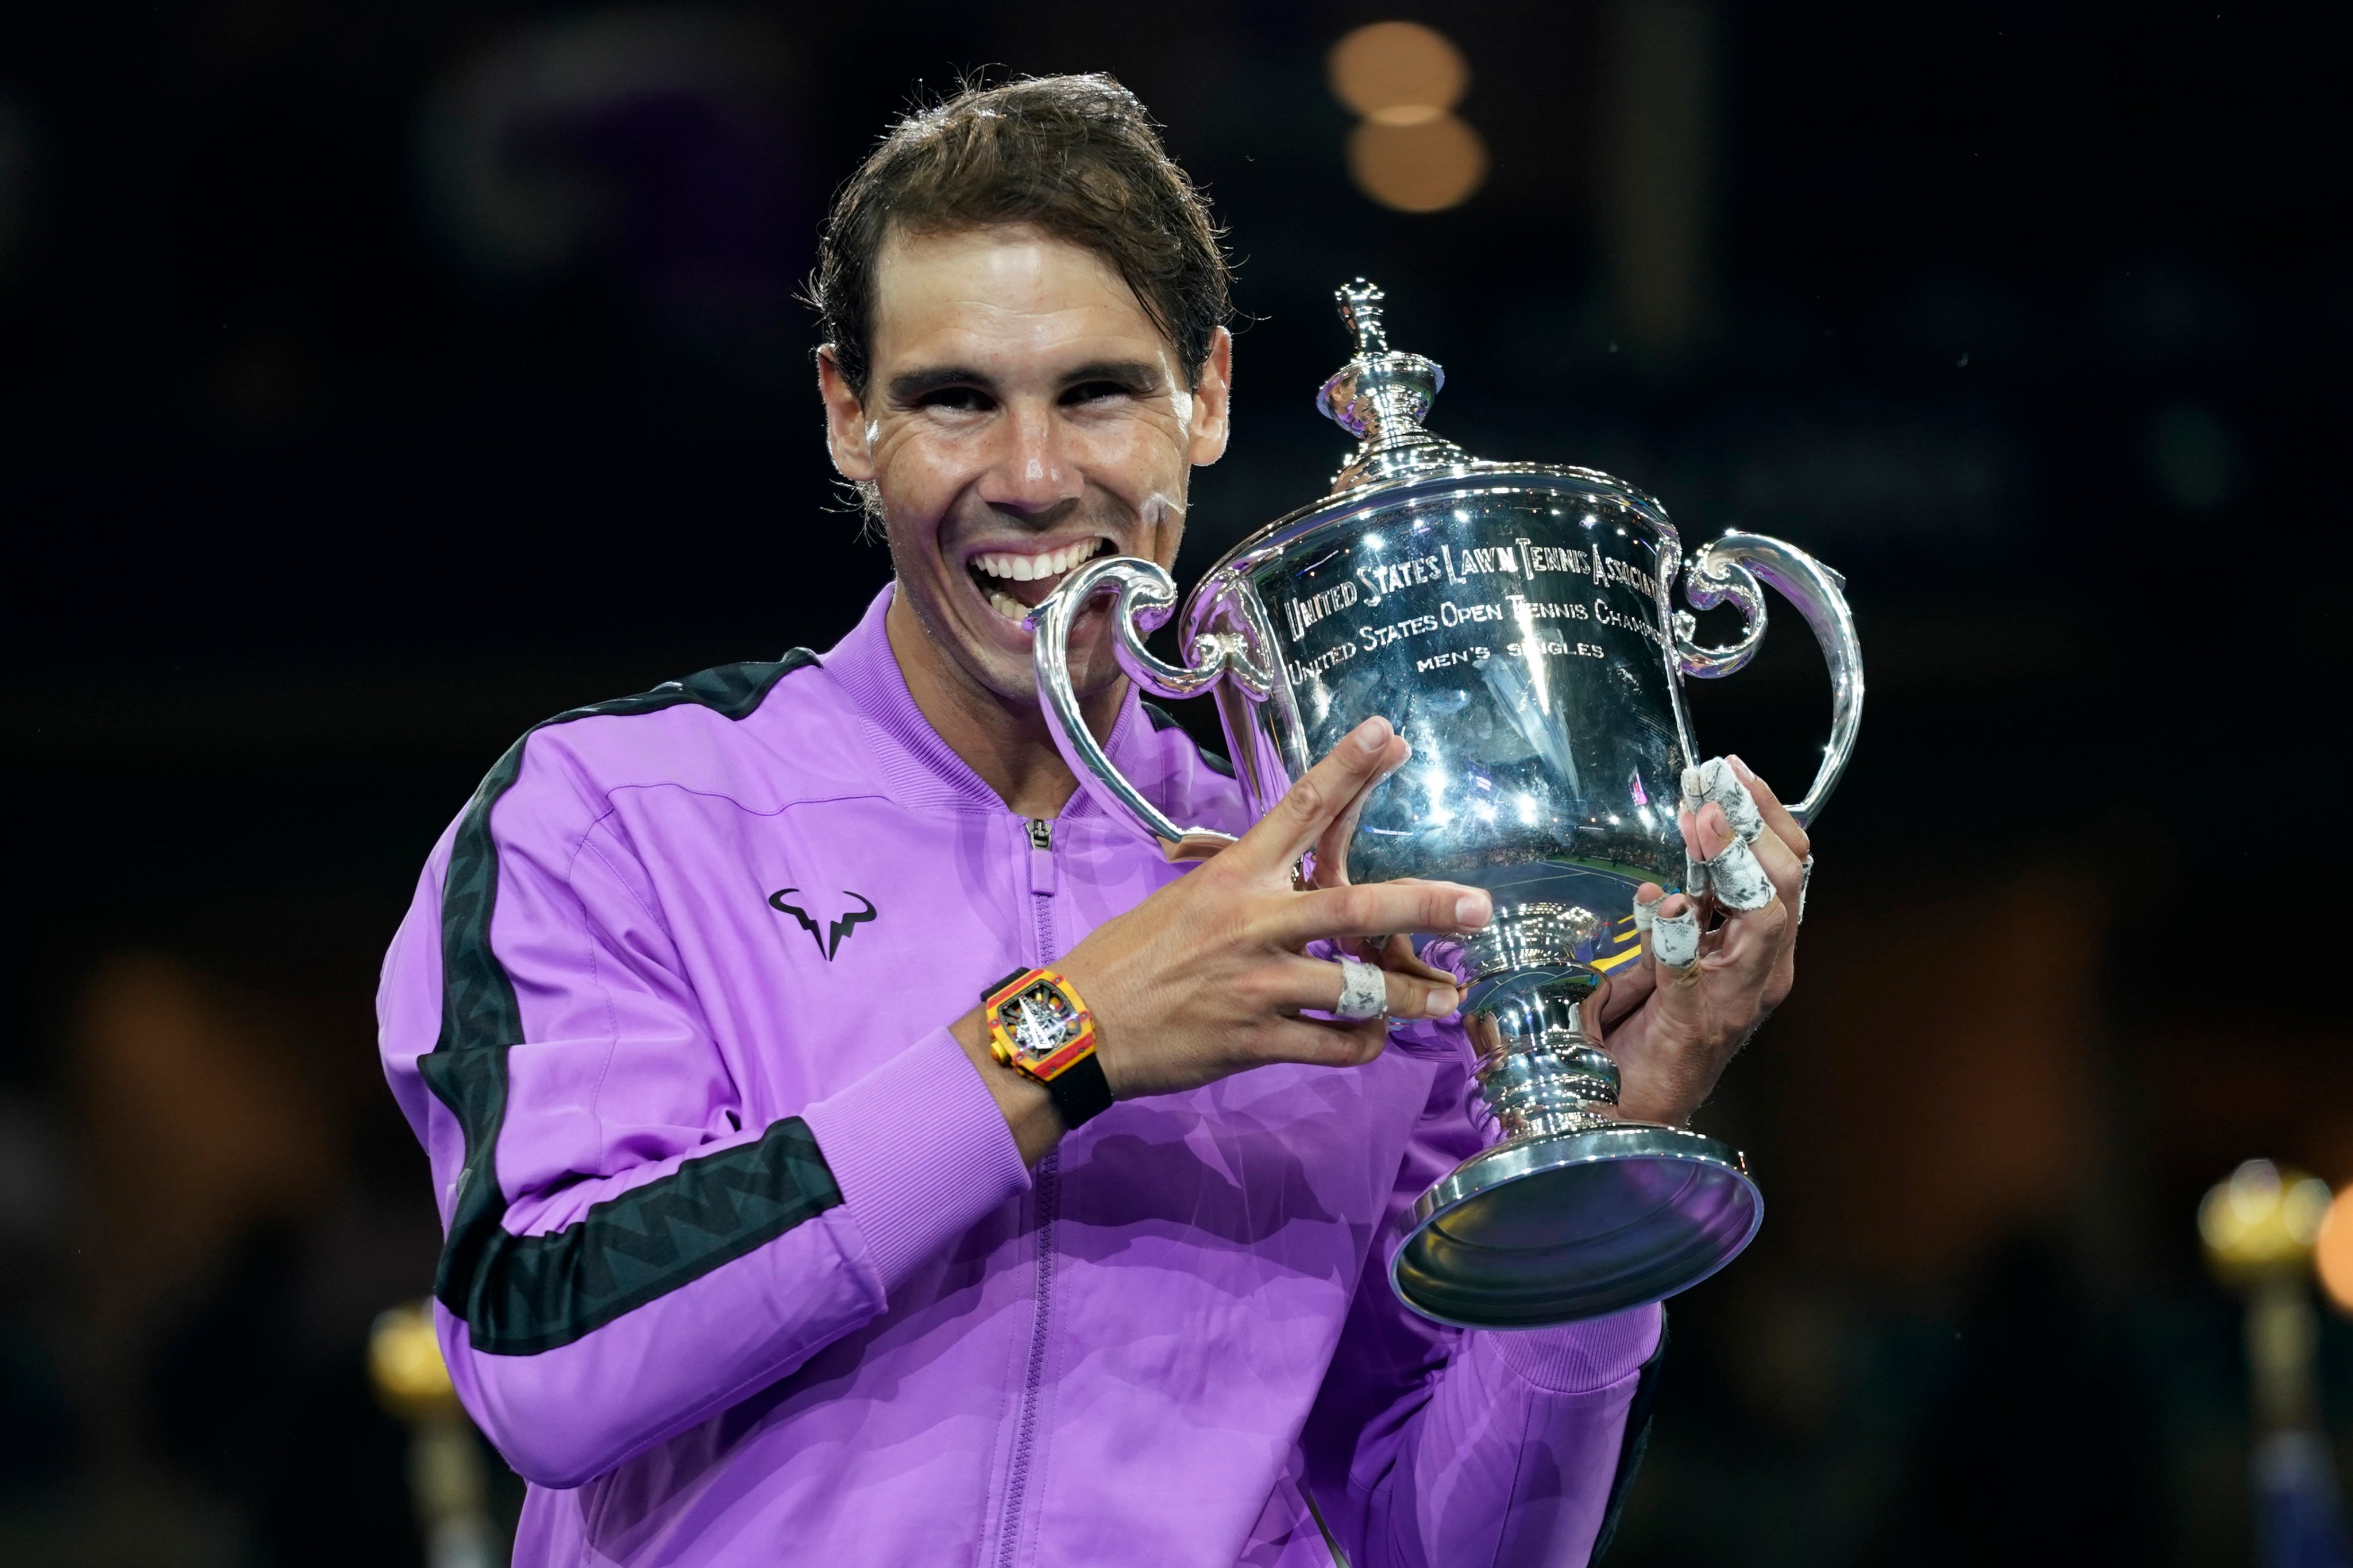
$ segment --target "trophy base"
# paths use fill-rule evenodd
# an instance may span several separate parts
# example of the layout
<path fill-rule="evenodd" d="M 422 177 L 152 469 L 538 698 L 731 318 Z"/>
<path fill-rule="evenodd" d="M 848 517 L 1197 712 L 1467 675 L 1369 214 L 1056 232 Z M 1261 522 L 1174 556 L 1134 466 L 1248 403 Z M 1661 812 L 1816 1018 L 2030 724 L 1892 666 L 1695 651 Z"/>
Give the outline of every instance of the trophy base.
<path fill-rule="evenodd" d="M 1744 1249 L 1762 1222 L 1762 1198 L 1737 1152 L 1717 1140 L 1685 1130 L 1636 1122 L 1599 1121 L 1588 1128 L 1511 1140 L 1468 1160 L 1419 1199 L 1390 1265 L 1391 1285 L 1410 1308 L 1431 1320 L 1464 1328 L 1535 1328 L 1610 1315 L 1675 1294 L 1710 1277 Z"/>

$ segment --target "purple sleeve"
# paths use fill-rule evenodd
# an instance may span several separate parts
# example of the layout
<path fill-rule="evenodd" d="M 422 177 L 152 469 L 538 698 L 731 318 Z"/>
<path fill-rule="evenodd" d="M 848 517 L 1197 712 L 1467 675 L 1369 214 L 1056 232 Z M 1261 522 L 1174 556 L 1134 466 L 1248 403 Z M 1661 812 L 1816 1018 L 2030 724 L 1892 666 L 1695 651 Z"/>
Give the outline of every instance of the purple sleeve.
<path fill-rule="evenodd" d="M 880 1313 L 908 1272 L 1028 1184 L 1029 1175 L 986 1084 L 945 1029 L 916 1041 L 847 1088 L 766 1126 L 736 1127 L 742 1109 L 729 1072 L 627 855 L 591 830 L 538 831 L 531 814 L 501 810 L 494 839 L 482 810 L 470 863 L 467 817 L 436 855 L 386 963 L 379 1001 L 383 1052 L 393 1089 L 429 1153 L 447 1238 L 436 1289 L 442 1345 L 462 1403 L 521 1475 L 547 1487 L 573 1487 L 741 1400 Z"/>
<path fill-rule="evenodd" d="M 1584 1563 L 1590 1556 L 1610 1500 L 1641 1368 L 1658 1347 L 1663 1315 L 1656 1305 L 1585 1323 L 1538 1331 L 1459 1331 L 1424 1321 L 1398 1302 L 1386 1274 L 1398 1219 L 1420 1192 L 1479 1146 L 1461 1105 L 1465 1073 L 1452 1062 L 1440 1069 L 1352 1304 L 1330 1371 L 1303 1436 L 1310 1485 L 1327 1521 L 1358 1568 Z"/>

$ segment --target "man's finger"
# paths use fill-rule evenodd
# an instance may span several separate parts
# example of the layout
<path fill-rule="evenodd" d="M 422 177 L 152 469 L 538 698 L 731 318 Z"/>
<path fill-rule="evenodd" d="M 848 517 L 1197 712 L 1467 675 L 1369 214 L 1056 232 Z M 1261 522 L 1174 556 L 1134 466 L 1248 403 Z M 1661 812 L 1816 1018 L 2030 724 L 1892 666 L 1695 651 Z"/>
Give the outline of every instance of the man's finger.
<path fill-rule="evenodd" d="M 1750 843 L 1734 832 L 1706 861 L 1709 888 L 1721 906 L 1736 913 L 1761 910 L 1779 897 L 1778 888 Z"/>
<path fill-rule="evenodd" d="M 1713 758 L 1684 770 L 1682 780 L 1683 805 L 1695 811 L 1707 803 L 1718 805 L 1733 827 L 1743 838 L 1753 842 L 1766 829 L 1757 804 L 1741 775 L 1723 758 Z"/>
<path fill-rule="evenodd" d="M 1384 1016 L 1404 1021 L 1451 1016 L 1461 1005 L 1461 994 L 1450 980 L 1435 982 L 1358 963 L 1353 975 L 1345 964 L 1302 957 L 1285 963 L 1285 981 L 1289 1010 L 1313 1009 L 1348 1021 Z M 1372 997 L 1356 994 L 1358 984 L 1369 984 L 1377 988 Z"/>
<path fill-rule="evenodd" d="M 1700 954 L 1701 929 L 1697 906 L 1685 895 L 1672 895 L 1659 905 L 1653 916 L 1647 947 L 1661 973 L 1659 977 L 1662 983 L 1681 976 L 1697 962 Z"/>
<path fill-rule="evenodd" d="M 1386 718 L 1367 719 L 1341 740 L 1326 756 L 1293 784 L 1281 802 L 1218 859 L 1253 873 L 1284 875 L 1386 764 L 1395 734 Z"/>
<path fill-rule="evenodd" d="M 1400 736 L 1392 739 L 1382 756 L 1379 767 L 1364 781 L 1336 817 L 1322 830 L 1314 846 L 1314 887 L 1329 888 L 1349 885 L 1345 857 L 1370 794 L 1412 757 L 1411 744 Z"/>
<path fill-rule="evenodd" d="M 1416 952 L 1409 934 L 1395 934 L 1385 938 L 1370 937 L 1358 943 L 1366 958 L 1398 974 L 1451 985 L 1454 982 L 1451 975 L 1424 962 Z"/>
<path fill-rule="evenodd" d="M 1388 1027 L 1380 1019 L 1358 1024 L 1324 1023 L 1303 1019 L 1278 1019 L 1254 1036 L 1251 1055 L 1262 1063 L 1288 1062 L 1333 1067 L 1362 1066 L 1380 1055 L 1388 1041 Z"/>
<path fill-rule="evenodd" d="M 1451 883 L 1413 881 L 1368 884 L 1311 891 L 1282 902 L 1266 930 L 1275 945 L 1296 949 L 1312 941 L 1411 931 L 1451 932 L 1475 930 L 1488 923 L 1493 902 L 1483 890 Z"/>
<path fill-rule="evenodd" d="M 1725 759 L 1746 785 L 1767 829 L 1787 845 L 1794 857 L 1800 860 L 1811 853 L 1810 836 L 1783 805 L 1767 782 L 1734 753 Z"/>

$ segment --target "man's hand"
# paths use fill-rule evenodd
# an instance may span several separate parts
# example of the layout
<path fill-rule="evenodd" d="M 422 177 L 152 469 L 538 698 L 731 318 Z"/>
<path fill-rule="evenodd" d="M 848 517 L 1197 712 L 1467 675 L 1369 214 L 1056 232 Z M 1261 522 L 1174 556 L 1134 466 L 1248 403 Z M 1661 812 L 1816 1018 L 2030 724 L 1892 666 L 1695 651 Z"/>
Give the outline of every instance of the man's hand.
<path fill-rule="evenodd" d="M 1345 828 L 1369 788 L 1405 762 L 1411 750 L 1385 720 L 1374 718 L 1351 732 L 1240 839 L 1202 867 L 1092 933 L 1060 965 L 1094 1011 L 1103 1063 L 1117 1098 L 1179 1091 L 1273 1061 L 1351 1067 L 1374 1059 L 1387 1042 L 1383 1019 L 1351 1024 L 1301 1019 L 1301 1010 L 1331 1010 L 1340 998 L 1341 968 L 1302 952 L 1307 943 L 1409 931 L 1465 931 L 1485 924 L 1492 908 L 1484 891 L 1447 882 L 1409 882 L 1296 889 L 1293 871 L 1303 852 Z M 1403 1019 L 1444 1017 L 1460 1006 L 1460 994 L 1450 982 L 1391 972 L 1384 974 L 1389 1016 Z"/>
<path fill-rule="evenodd" d="M 1116 1099 L 1183 1091 L 1252 1068 L 1282 1061 L 1343 1067 L 1370 1062 L 1386 1044 L 1387 1026 L 1379 1017 L 1354 1024 L 1302 1018 L 1304 1010 L 1330 1011 L 1341 999 L 1342 968 L 1303 952 L 1307 943 L 1410 931 L 1465 931 L 1486 924 L 1492 906 L 1485 891 L 1442 881 L 1296 889 L 1293 870 L 1310 846 L 1345 842 L 1346 821 L 1369 788 L 1405 762 L 1411 749 L 1384 719 L 1373 719 L 1351 732 L 1237 843 L 1127 912 L 1103 924 L 1055 965 L 1082 994 L 1094 1018 L 1098 1054 Z M 1042 1090 L 987 1058 L 984 1025 L 976 1010 L 955 1027 L 1008 1116 L 1026 1158 L 1035 1160 L 1059 1135 Z M 1390 967 L 1384 974 L 1389 1016 L 1403 1019 L 1443 1018 L 1460 1006 L 1460 992 L 1442 977 Z"/>
<path fill-rule="evenodd" d="M 1620 1112 L 1639 1120 L 1680 1126 L 1711 1092 L 1725 1065 L 1791 989 L 1804 863 L 1810 851 L 1809 837 L 1767 784 L 1736 757 L 1730 765 L 1754 802 L 1764 828 L 1748 847 L 1770 885 L 1769 900 L 1754 909 L 1721 908 L 1717 897 L 1666 896 L 1656 884 L 1643 884 L 1637 901 L 1655 910 L 1641 959 L 1613 973 L 1588 1007 L 1588 1020 L 1621 1071 Z M 1683 835 L 1702 860 L 1715 860 L 1737 835 L 1723 806 L 1712 801 L 1682 814 Z M 1671 922 L 1665 946 L 1673 949 L 1672 927 L 1699 933 L 1694 956 L 1680 965 L 1661 963 L 1659 921 Z M 1723 924 L 1709 931 L 1710 916 L 1723 913 Z"/>

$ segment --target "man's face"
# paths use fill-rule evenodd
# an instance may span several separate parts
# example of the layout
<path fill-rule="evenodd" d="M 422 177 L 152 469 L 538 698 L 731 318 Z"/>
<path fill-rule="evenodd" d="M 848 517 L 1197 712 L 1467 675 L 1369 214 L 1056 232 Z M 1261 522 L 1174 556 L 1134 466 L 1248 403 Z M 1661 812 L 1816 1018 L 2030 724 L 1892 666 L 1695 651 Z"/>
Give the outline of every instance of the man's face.
<path fill-rule="evenodd" d="M 870 377 L 863 399 L 851 393 L 828 354 L 819 359 L 833 461 L 845 476 L 877 489 L 901 596 L 934 645 L 972 681 L 1007 703 L 1035 705 L 1030 635 L 1018 621 L 1081 563 L 1098 555 L 1129 554 L 1172 565 L 1182 532 L 1189 467 L 1216 460 L 1226 442 L 1230 340 L 1222 329 L 1198 385 L 1190 386 L 1173 347 L 1113 268 L 1092 251 L 1022 228 L 1006 227 L 891 238 L 878 259 Z M 1104 600 L 1073 628 L 1071 668 L 1082 693 L 1103 689 L 1115 676 Z"/>

